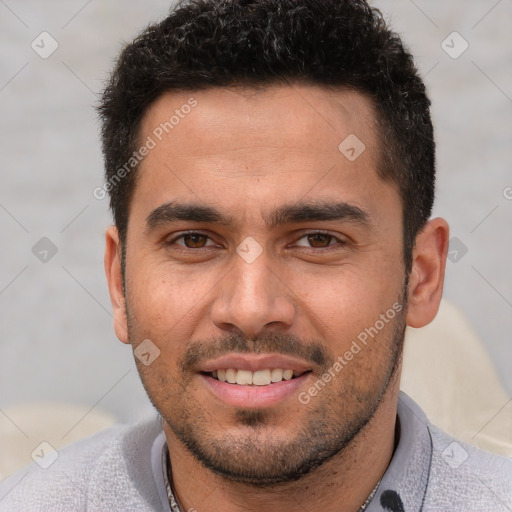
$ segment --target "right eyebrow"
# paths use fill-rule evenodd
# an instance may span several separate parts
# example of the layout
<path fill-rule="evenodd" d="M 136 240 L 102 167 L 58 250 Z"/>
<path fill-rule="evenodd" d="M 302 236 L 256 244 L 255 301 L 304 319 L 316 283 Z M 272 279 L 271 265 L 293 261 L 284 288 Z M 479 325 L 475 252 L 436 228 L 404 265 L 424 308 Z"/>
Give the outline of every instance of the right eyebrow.
<path fill-rule="evenodd" d="M 234 222 L 234 218 L 223 214 L 213 207 L 194 203 L 185 204 L 172 201 L 163 204 L 153 210 L 148 216 L 146 220 L 146 229 L 149 231 L 155 229 L 161 225 L 178 221 L 188 221 L 200 223 L 205 222 L 216 223 L 224 225 L 232 225 Z"/>

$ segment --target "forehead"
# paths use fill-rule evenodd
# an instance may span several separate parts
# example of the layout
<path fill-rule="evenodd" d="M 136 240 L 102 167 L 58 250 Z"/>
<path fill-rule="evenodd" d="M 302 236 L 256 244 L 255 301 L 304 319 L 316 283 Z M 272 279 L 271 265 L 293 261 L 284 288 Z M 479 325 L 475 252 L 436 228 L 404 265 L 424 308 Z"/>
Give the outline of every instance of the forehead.
<path fill-rule="evenodd" d="M 371 100 L 360 92 L 349 90 L 333 91 L 319 86 L 292 84 L 285 86 L 276 85 L 255 89 L 244 87 L 215 88 L 192 92 L 166 92 L 148 107 L 141 124 L 141 134 L 152 134 L 161 142 L 185 143 L 191 154 L 202 155 L 225 149 L 228 144 L 232 150 L 265 144 L 269 149 L 278 138 L 281 149 L 287 141 L 291 148 L 309 150 L 336 150 L 343 137 L 353 134 L 365 139 L 366 144 L 372 146 L 374 142 L 374 110 Z"/>
<path fill-rule="evenodd" d="M 287 202 L 302 198 L 338 192 L 349 200 L 358 195 L 368 201 L 378 188 L 395 188 L 376 174 L 379 150 L 373 104 L 367 96 L 351 90 L 331 91 L 318 86 L 296 84 L 270 87 L 257 90 L 249 88 L 213 88 L 209 90 L 165 93 L 149 106 L 142 120 L 139 133 L 139 144 L 144 145 L 151 139 L 151 147 L 138 168 L 139 175 L 130 210 L 139 204 L 142 213 L 181 196 L 233 209 L 238 208 L 238 214 L 248 215 L 249 206 L 261 205 L 266 201 L 275 203 L 286 197 Z"/>

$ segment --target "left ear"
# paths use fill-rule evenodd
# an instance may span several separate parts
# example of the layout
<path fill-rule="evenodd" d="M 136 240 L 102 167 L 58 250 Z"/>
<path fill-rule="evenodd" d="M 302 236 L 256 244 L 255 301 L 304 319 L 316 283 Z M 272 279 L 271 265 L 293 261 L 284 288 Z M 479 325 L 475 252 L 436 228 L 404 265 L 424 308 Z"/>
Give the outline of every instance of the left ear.
<path fill-rule="evenodd" d="M 407 325 L 416 328 L 422 327 L 430 323 L 436 316 L 442 296 L 444 282 L 445 268 L 449 242 L 449 226 L 443 218 L 436 218 L 429 221 L 417 236 L 412 258 L 412 266 L 408 288 L 409 294 L 407 320 Z"/>

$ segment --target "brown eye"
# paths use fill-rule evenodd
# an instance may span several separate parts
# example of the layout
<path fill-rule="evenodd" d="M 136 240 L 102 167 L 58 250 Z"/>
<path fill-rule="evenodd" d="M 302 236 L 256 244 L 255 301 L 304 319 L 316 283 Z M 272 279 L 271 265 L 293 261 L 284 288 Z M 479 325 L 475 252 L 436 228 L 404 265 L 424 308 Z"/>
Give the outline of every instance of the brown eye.
<path fill-rule="evenodd" d="M 303 234 L 295 243 L 295 247 L 299 247 L 302 251 L 317 255 L 326 255 L 334 252 L 346 250 L 348 243 L 344 236 L 339 237 L 326 231 L 315 231 Z"/>
<path fill-rule="evenodd" d="M 195 233 L 190 234 L 186 234 L 181 237 L 184 241 L 184 245 L 189 248 L 200 248 L 204 247 L 208 238 L 206 235 Z"/>
<path fill-rule="evenodd" d="M 198 249 L 214 247 L 215 243 L 205 234 L 197 232 L 187 232 L 189 233 L 184 233 L 166 242 L 168 246 L 178 246 L 183 247 L 187 249 Z M 177 250 L 181 250 L 176 247 L 174 248 Z"/>
<path fill-rule="evenodd" d="M 313 234 L 307 235 L 308 241 L 312 247 L 317 248 L 321 248 L 326 247 L 330 245 L 330 243 L 329 243 L 333 238 L 332 236 L 320 233 L 317 233 Z"/>
<path fill-rule="evenodd" d="M 312 249 L 326 249 L 332 246 L 335 246 L 337 241 L 339 245 L 344 245 L 342 241 L 336 237 L 328 233 L 320 232 L 312 232 L 305 235 L 301 237 L 296 245 L 302 247 Z"/>

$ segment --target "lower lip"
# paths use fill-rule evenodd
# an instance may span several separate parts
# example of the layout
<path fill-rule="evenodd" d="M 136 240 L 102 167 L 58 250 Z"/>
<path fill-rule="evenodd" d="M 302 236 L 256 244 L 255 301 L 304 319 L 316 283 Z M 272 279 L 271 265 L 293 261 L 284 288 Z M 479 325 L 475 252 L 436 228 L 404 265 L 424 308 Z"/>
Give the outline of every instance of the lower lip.
<path fill-rule="evenodd" d="M 217 398 L 229 405 L 244 408 L 255 408 L 270 407 L 278 404 L 287 398 L 294 395 L 297 396 L 299 388 L 303 385 L 311 372 L 307 372 L 300 376 L 287 381 L 285 380 L 264 386 L 231 384 L 227 382 L 220 381 L 208 375 L 200 374 L 199 376 Z"/>

